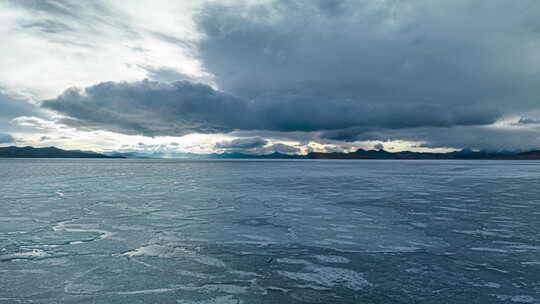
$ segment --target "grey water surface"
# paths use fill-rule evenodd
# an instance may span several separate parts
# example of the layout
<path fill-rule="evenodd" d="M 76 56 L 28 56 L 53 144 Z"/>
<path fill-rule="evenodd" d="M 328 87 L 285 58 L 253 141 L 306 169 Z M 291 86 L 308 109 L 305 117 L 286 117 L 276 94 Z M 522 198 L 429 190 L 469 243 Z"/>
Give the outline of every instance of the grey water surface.
<path fill-rule="evenodd" d="M 407 303 L 540 303 L 540 161 L 396 161 L 301 161 L 295 160 L 263 161 L 259 160 L 197 161 L 179 160 L 5 159 L 0 161 L 0 303 Z"/>

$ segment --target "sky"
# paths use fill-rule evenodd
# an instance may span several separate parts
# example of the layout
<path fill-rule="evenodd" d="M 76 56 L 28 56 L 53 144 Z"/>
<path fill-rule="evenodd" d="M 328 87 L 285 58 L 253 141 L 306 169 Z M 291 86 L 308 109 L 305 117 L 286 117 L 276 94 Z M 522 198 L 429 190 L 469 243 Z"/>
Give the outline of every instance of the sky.
<path fill-rule="evenodd" d="M 423 0 L 279 0 L 79 1 L 55 0 L 0 0 L 0 146 L 55 146 L 66 149 L 156 153 L 162 154 L 227 152 L 268 153 L 349 152 L 359 148 L 445 152 L 459 149 L 496 150 L 530 150 L 540 147 L 540 0 L 461 0 L 445 1 Z"/>

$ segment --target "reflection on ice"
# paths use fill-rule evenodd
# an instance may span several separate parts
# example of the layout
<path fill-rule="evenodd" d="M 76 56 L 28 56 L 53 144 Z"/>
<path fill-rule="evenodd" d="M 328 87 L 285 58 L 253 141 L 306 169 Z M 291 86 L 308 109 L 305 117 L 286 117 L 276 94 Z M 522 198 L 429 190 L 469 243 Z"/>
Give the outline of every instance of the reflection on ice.
<path fill-rule="evenodd" d="M 150 245 L 137 248 L 133 250 L 124 253 L 121 255 L 130 257 L 143 256 L 156 257 L 169 258 L 185 254 L 186 250 L 169 246 L 156 245 Z"/>
<path fill-rule="evenodd" d="M 27 259 L 25 260 L 37 259 L 42 258 L 47 256 L 47 254 L 45 251 L 38 249 L 32 249 L 34 250 L 24 252 L 20 252 L 11 254 L 0 255 L 0 262 L 2 261 L 19 260 L 23 259 L 21 260 Z"/>

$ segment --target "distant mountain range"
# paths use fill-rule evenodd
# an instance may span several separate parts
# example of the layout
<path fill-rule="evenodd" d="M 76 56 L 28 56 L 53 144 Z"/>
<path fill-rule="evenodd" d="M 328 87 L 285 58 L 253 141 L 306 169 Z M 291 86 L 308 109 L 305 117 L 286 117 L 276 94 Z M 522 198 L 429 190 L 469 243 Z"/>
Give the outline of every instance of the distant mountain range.
<path fill-rule="evenodd" d="M 269 154 L 250 154 L 234 152 L 216 153 L 210 154 L 178 153 L 166 155 L 161 153 L 141 153 L 137 152 L 123 153 L 109 153 L 108 155 L 122 156 L 128 158 L 162 158 L 166 157 L 171 158 L 202 159 L 528 159 L 532 160 L 536 159 L 540 159 L 540 151 L 518 152 L 501 151 L 497 152 L 479 151 L 474 151 L 466 149 L 454 152 L 444 153 L 410 152 L 412 151 L 394 152 L 390 152 L 383 150 L 368 150 L 358 149 L 357 151 L 349 153 L 332 153 L 312 152 L 308 154 L 301 155 L 297 154 L 285 154 L 276 152 Z"/>
<path fill-rule="evenodd" d="M 540 160 L 540 150 L 524 152 L 515 152 L 501 151 L 497 152 L 479 151 L 474 151 L 466 149 L 454 152 L 444 153 L 413 152 L 409 151 L 397 152 L 390 152 L 383 150 L 368 150 L 358 149 L 357 151 L 349 153 L 331 153 L 313 152 L 304 155 L 276 153 L 258 155 L 233 152 L 206 154 L 184 153 L 165 154 L 161 153 L 152 153 L 130 152 L 126 153 L 118 152 L 109 152 L 102 154 L 93 152 L 85 151 L 62 150 L 55 147 L 40 148 L 26 147 L 12 147 L 0 147 L 0 158 L 115 158 L 173 158 L 196 159 L 408 159 L 412 160 L 417 159 L 477 159 L 510 160 L 514 159 L 519 160 Z"/>
<path fill-rule="evenodd" d="M 109 156 L 118 156 L 126 158 L 139 158 L 146 159 L 153 158 L 151 159 L 162 158 L 195 159 L 307 159 L 306 155 L 290 154 L 285 154 L 276 152 L 269 154 L 250 154 L 234 152 L 204 154 L 194 153 L 173 153 L 151 152 L 108 152 L 103 153 Z"/>
<path fill-rule="evenodd" d="M 384 150 L 366 150 L 361 149 L 350 153 L 325 153 L 313 152 L 307 155 L 307 158 L 312 159 L 412 159 L 410 160 L 419 159 L 532 159 L 540 159 L 540 151 L 518 152 L 501 151 L 497 152 L 481 151 L 474 151 L 466 149 L 458 151 L 446 153 L 413 152 L 412 151 L 392 152 L 388 152 Z"/>
<path fill-rule="evenodd" d="M 19 147 L 12 146 L 8 147 L 0 147 L 0 158 L 125 158 L 118 156 L 110 156 L 93 152 L 82 151 L 66 150 L 59 149 L 55 147 L 38 148 L 30 147 Z"/>

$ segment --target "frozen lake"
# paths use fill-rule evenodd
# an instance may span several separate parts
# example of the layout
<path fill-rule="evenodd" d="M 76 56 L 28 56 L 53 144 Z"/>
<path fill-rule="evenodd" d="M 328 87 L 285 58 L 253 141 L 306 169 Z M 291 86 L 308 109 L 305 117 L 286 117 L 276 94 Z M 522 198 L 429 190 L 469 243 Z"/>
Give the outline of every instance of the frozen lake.
<path fill-rule="evenodd" d="M 540 303 L 540 161 L 286 161 L 235 160 L 227 161 L 134 160 L 73 160 L 3 159 L 0 163 L 0 303 L 360 303 Z"/>

